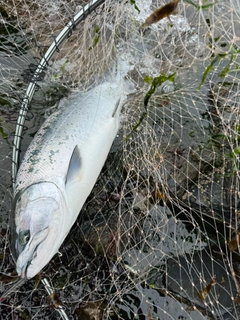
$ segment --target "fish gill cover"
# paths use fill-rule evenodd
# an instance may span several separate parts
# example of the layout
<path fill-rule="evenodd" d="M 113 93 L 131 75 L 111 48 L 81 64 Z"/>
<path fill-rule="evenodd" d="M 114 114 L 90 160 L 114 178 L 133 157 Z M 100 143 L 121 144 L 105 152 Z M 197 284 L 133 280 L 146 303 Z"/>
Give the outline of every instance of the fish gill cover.
<path fill-rule="evenodd" d="M 143 28 L 145 21 L 156 10 L 168 2 L 164 0 L 135 0 L 113 1 L 107 0 L 92 10 L 87 10 L 82 21 L 70 29 L 67 39 L 59 46 L 55 42 L 55 53 L 34 82 L 37 88 L 32 100 L 27 102 L 27 113 L 21 136 L 21 145 L 15 152 L 20 153 L 20 162 L 27 147 L 43 121 L 58 108 L 60 101 L 71 96 L 72 92 L 85 92 L 112 73 L 115 60 L 127 64 L 131 68 L 121 75 L 130 83 L 131 91 L 122 110 L 121 128 L 95 186 L 86 202 L 78 219 L 56 255 L 37 277 L 28 281 L 0 302 L 0 319 L 17 319 L 102 319 L 240 319 L 240 257 L 239 253 L 240 235 L 239 225 L 240 203 L 239 183 L 240 127 L 239 102 L 240 6 L 238 0 L 179 0 L 176 11 L 167 13 L 155 23 Z M 34 1 L 0 0 L 0 162 L 0 236 L 1 292 L 9 288 L 17 278 L 11 251 L 9 223 L 12 200 L 12 150 L 18 115 L 27 88 L 42 57 L 61 31 L 86 4 L 83 0 Z"/>

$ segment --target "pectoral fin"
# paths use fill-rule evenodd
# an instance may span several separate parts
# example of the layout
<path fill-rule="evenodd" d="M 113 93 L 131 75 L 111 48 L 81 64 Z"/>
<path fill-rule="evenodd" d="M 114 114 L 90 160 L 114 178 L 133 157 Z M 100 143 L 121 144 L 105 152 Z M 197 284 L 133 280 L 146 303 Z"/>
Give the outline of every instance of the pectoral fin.
<path fill-rule="evenodd" d="M 78 147 L 76 144 L 76 147 L 74 149 L 70 160 L 68 169 L 66 177 L 66 182 L 65 180 L 66 187 L 76 180 L 79 180 L 79 173 L 81 169 L 82 165 L 82 162 L 80 152 Z"/>
<path fill-rule="evenodd" d="M 80 206 L 79 207 L 79 202 L 81 199 L 82 191 L 80 187 L 83 173 L 82 171 L 83 169 L 83 164 L 79 148 L 80 147 L 76 146 L 73 151 L 69 164 L 68 171 L 66 176 L 65 185 L 66 198 L 68 203 L 68 207 L 71 213 L 73 218 L 72 222 L 75 222 L 75 217 L 74 219 L 76 212 L 78 215 Z M 68 218 L 71 220 L 71 217 Z"/>

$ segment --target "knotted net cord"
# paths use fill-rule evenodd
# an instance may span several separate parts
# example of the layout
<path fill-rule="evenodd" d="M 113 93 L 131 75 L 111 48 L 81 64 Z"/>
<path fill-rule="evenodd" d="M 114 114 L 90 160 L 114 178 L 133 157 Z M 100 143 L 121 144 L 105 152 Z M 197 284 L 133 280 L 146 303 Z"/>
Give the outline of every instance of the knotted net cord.
<path fill-rule="evenodd" d="M 67 24 L 74 25 L 73 19 L 86 3 L 82 1 L 14 1 L 6 2 L 0 1 L 2 33 L 0 55 L 2 80 L 0 108 L 1 154 L 1 256 L 2 289 L 8 286 L 4 277 L 15 269 L 11 255 L 8 222 L 11 205 L 12 176 L 11 161 L 13 135 L 16 123 L 22 130 L 19 135 L 21 142 L 16 148 L 17 154 L 21 148 L 20 159 L 43 120 L 58 107 L 58 103 L 73 91 L 87 91 L 110 72 L 115 61 L 119 59 L 130 63 L 130 69 L 124 76 L 132 85 L 132 92 L 122 110 L 122 125 L 102 172 L 77 221 L 60 250 L 61 255 L 55 256 L 40 276 L 48 280 L 55 293 L 48 298 L 43 286 L 33 279 L 21 287 L 1 304 L 1 315 L 4 319 L 17 318 L 59 318 L 57 307 L 62 305 L 69 318 L 120 319 L 239 319 L 239 236 L 238 225 L 239 203 L 239 73 L 239 2 L 181 1 L 178 5 L 178 13 L 143 30 L 141 26 L 151 13 L 166 2 L 154 1 L 106 1 L 86 14 L 85 19 L 69 31 L 67 39 L 60 46 L 57 36 Z M 39 88 L 33 97 L 26 95 L 27 87 L 52 42 L 55 53 L 40 70 L 38 78 L 32 82 Z M 19 110 L 26 112 L 26 120 L 22 122 L 18 120 Z M 14 159 L 13 166 L 18 166 L 18 159 Z"/>

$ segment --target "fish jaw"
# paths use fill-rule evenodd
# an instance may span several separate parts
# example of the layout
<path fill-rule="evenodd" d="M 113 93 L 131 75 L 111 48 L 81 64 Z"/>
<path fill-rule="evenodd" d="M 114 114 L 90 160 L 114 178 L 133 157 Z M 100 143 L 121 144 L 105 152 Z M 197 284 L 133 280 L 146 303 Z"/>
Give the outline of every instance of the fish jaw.
<path fill-rule="evenodd" d="M 18 274 L 21 278 L 31 278 L 35 276 L 44 266 L 40 265 L 44 262 L 42 258 L 40 261 L 38 252 L 40 248 L 42 243 L 47 237 L 49 233 L 49 228 L 39 231 L 39 233 L 34 235 L 32 241 L 31 239 L 31 243 L 26 245 L 26 246 L 23 250 L 19 255 L 17 260 L 16 269 L 16 270 Z M 35 267 L 36 263 L 38 267 Z M 37 257 L 38 261 L 36 262 Z M 34 262 L 34 266 L 33 265 Z"/>
<path fill-rule="evenodd" d="M 66 236 L 65 228 L 63 231 L 63 226 L 68 228 L 66 218 L 68 214 L 64 193 L 55 183 L 49 182 L 40 182 L 30 186 L 22 191 L 16 198 L 14 220 L 12 224 L 12 234 L 16 264 L 17 273 L 23 278 L 32 278 L 47 264 L 58 250 Z"/>

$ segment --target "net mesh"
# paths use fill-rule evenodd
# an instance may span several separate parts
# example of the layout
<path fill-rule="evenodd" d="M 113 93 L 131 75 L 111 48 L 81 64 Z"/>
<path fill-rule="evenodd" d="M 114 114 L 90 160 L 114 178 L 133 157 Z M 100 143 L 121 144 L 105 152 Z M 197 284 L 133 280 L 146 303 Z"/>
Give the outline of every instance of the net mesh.
<path fill-rule="evenodd" d="M 69 319 L 240 319 L 239 216 L 239 163 L 240 145 L 239 100 L 240 6 L 238 0 L 212 2 L 193 0 L 179 1 L 176 13 L 146 28 L 141 27 L 149 15 L 167 1 L 107 1 L 92 10 L 86 11 L 84 20 L 75 26 L 61 46 L 56 43 L 56 52 L 36 82 L 38 89 L 30 103 L 21 138 L 20 161 L 30 142 L 43 121 L 57 108 L 60 100 L 75 91 L 87 91 L 104 78 L 117 59 L 128 62 L 130 68 L 123 76 L 131 84 L 132 90 L 122 110 L 121 127 L 100 175 L 74 226 L 56 255 L 38 276 L 24 284 L 0 304 L 1 319 L 59 319 L 62 315 L 58 313 L 59 305 L 64 309 Z M 27 87 L 40 60 L 59 33 L 87 1 L 58 0 L 22 1 L 0 1 L 0 80 L 0 116 L 1 228 L 0 232 L 1 258 L 1 291 L 9 287 L 14 273 L 15 265 L 11 255 L 8 220 L 11 213 L 12 192 L 11 159 L 14 132 L 20 107 Z M 47 278 L 53 291 L 49 296 L 41 280 Z"/>

